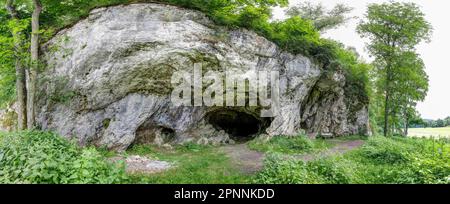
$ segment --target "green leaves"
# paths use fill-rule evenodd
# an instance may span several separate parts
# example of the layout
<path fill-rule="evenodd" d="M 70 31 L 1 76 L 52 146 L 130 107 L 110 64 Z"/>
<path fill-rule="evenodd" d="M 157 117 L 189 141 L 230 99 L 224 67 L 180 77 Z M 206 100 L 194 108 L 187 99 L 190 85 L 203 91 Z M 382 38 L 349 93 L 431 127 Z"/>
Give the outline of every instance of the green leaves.
<path fill-rule="evenodd" d="M 338 4 L 331 10 L 327 10 L 321 3 L 317 4 L 310 2 L 302 2 L 295 6 L 290 8 L 286 11 L 286 15 L 293 17 L 297 16 L 311 21 L 317 30 L 324 31 L 335 28 L 346 23 L 346 22 L 352 18 L 345 16 L 349 13 L 354 9 L 343 4 Z"/>
<path fill-rule="evenodd" d="M 374 56 L 378 56 L 382 57 L 387 54 L 398 51 L 396 49 L 405 51 L 413 49 L 419 43 L 424 40 L 429 40 L 432 28 L 430 24 L 426 21 L 424 13 L 422 13 L 417 5 L 413 3 L 406 3 L 390 2 L 392 3 L 374 4 L 369 5 L 366 16 L 366 20 L 361 22 L 357 30 L 362 36 L 370 39 L 371 43 L 368 47 Z"/>
<path fill-rule="evenodd" d="M 268 155 L 265 161 L 265 167 L 256 177 L 254 182 L 258 183 L 275 184 L 343 184 L 353 183 L 372 184 L 438 184 L 450 184 L 450 144 L 446 141 L 438 141 L 430 139 L 370 137 L 362 148 L 349 152 L 342 156 L 333 156 L 307 162 L 304 162 L 296 158 L 278 154 Z"/>
<path fill-rule="evenodd" d="M 96 149 L 92 148 L 79 149 L 76 144 L 70 143 L 63 138 L 53 133 L 37 132 L 22 132 L 18 133 L 13 133 L 0 136 L 0 183 L 117 183 L 122 181 L 126 178 L 123 167 L 118 167 L 108 163 Z"/>
<path fill-rule="evenodd" d="M 368 38 L 370 42 L 367 46 L 371 54 L 376 58 L 374 64 L 375 65 L 374 76 L 377 94 L 384 97 L 382 105 L 385 109 L 383 114 L 384 119 L 378 123 L 384 122 L 385 136 L 408 125 L 408 119 L 413 117 L 415 113 L 415 108 L 417 101 L 423 100 L 428 90 L 428 77 L 424 70 L 424 65 L 419 56 L 415 52 L 415 48 L 420 42 L 429 40 L 432 32 L 432 27 L 426 20 L 423 13 L 415 3 L 406 3 L 390 2 L 381 4 L 373 4 L 369 5 L 365 20 L 361 21 L 357 30 L 362 37 Z"/>

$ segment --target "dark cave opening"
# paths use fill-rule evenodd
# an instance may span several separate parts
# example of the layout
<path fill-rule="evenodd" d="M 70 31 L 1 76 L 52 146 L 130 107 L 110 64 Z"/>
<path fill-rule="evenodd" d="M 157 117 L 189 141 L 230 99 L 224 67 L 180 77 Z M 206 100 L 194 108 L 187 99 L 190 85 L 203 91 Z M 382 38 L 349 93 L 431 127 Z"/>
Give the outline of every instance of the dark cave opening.
<path fill-rule="evenodd" d="M 271 118 L 262 118 L 246 112 L 245 111 L 229 109 L 220 109 L 208 113 L 206 117 L 208 122 L 215 128 L 218 130 L 223 130 L 230 135 L 232 139 L 238 142 L 243 142 L 251 140 L 255 136 L 265 131 L 266 128 L 270 126 Z"/>

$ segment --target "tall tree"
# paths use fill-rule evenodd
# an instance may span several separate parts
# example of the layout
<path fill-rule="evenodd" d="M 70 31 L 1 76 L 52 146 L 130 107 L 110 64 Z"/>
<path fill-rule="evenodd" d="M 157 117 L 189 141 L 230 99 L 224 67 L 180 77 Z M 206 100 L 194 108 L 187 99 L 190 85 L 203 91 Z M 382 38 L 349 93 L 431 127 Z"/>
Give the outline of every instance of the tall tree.
<path fill-rule="evenodd" d="M 418 101 L 422 101 L 424 100 L 428 90 L 428 76 L 424 70 L 425 66 L 419 55 L 413 52 L 404 52 L 396 57 L 394 68 L 396 69 L 393 78 L 393 102 L 393 114 L 391 114 L 396 120 L 403 123 L 402 127 L 403 131 L 401 133 L 406 136 L 408 133 L 408 128 L 409 120 L 417 114 L 415 109 Z"/>
<path fill-rule="evenodd" d="M 39 37 L 40 33 L 39 24 L 39 19 L 42 8 L 40 0 L 33 0 L 33 4 L 34 8 L 32 15 L 31 26 L 32 24 L 31 43 L 30 51 L 31 53 L 31 66 L 29 70 L 28 77 L 28 89 L 27 96 L 28 102 L 27 100 L 28 112 L 28 121 L 27 125 L 28 129 L 33 129 L 35 126 L 35 105 L 37 85 L 37 79 L 39 67 Z"/>
<path fill-rule="evenodd" d="M 397 113 L 393 107 L 395 103 L 395 86 L 397 85 L 394 80 L 396 76 L 403 74 L 404 69 L 397 69 L 396 61 L 403 52 L 414 52 L 416 45 L 425 40 L 429 40 L 432 28 L 430 24 L 425 19 L 424 14 L 416 4 L 412 3 L 406 3 L 391 2 L 380 4 L 373 4 L 369 5 L 365 20 L 361 21 L 358 26 L 357 30 L 362 37 L 368 38 L 370 42 L 367 46 L 370 53 L 375 57 L 377 64 L 377 71 L 378 89 L 384 96 L 384 136 L 390 135 L 390 124 L 397 119 L 390 116 Z"/>
<path fill-rule="evenodd" d="M 333 8 L 331 10 L 327 10 L 321 3 L 316 4 L 311 2 L 303 2 L 286 10 L 286 15 L 291 17 L 298 16 L 303 19 L 312 20 L 313 24 L 318 31 L 324 31 L 335 28 L 344 24 L 353 17 L 348 17 L 348 14 L 354 9 L 344 4 L 338 4 Z"/>
<path fill-rule="evenodd" d="M 13 37 L 14 45 L 15 64 L 16 84 L 17 109 L 18 119 L 18 130 L 24 130 L 27 126 L 27 111 L 26 83 L 26 78 L 24 64 L 22 63 L 20 55 L 21 55 L 22 41 L 23 40 L 21 36 L 22 29 L 11 28 L 11 32 Z M 19 21 L 19 15 L 16 9 L 14 4 L 14 0 L 7 0 L 6 4 L 6 8 L 11 17 L 12 21 L 17 24 Z"/>

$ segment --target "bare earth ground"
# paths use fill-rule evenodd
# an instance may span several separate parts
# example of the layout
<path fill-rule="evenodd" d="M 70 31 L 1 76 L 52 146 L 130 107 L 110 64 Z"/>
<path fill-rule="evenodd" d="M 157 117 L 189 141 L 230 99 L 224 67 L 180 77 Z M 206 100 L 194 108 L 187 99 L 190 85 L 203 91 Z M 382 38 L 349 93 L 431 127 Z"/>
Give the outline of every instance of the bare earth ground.
<path fill-rule="evenodd" d="M 259 152 L 255 151 L 248 148 L 247 144 L 237 144 L 235 145 L 230 145 L 221 147 L 220 151 L 222 151 L 230 157 L 232 162 L 236 165 L 239 170 L 246 174 L 251 174 L 262 170 L 263 166 L 263 161 L 266 154 Z M 343 154 L 347 152 L 360 147 L 364 144 L 364 140 L 345 141 L 333 140 L 329 141 L 335 143 L 335 146 L 329 149 L 320 152 L 305 154 L 298 155 L 294 155 L 294 157 L 304 161 L 309 161 L 321 158 L 338 154 Z"/>
<path fill-rule="evenodd" d="M 249 148 L 246 143 L 241 144 L 231 145 L 224 146 L 220 148 L 220 151 L 224 152 L 231 160 L 231 162 L 237 166 L 239 170 L 246 174 L 251 174 L 256 172 L 262 169 L 263 167 L 263 161 L 265 156 L 264 153 L 263 153 L 249 149 Z"/>

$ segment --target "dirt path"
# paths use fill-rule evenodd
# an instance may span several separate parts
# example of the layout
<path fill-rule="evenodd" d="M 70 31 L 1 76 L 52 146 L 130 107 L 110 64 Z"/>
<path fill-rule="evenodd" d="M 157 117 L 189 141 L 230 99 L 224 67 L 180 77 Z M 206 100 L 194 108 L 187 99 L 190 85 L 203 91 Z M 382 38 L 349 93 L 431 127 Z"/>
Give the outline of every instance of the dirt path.
<path fill-rule="evenodd" d="M 230 157 L 234 165 L 236 165 L 239 170 L 246 174 L 251 174 L 256 172 L 262 169 L 263 165 L 264 155 L 264 153 L 259 152 L 252 150 L 248 148 L 247 144 L 237 144 L 235 145 L 229 145 L 221 147 L 220 150 Z"/>
<path fill-rule="evenodd" d="M 221 151 L 228 155 L 231 159 L 234 165 L 236 165 L 239 170 L 246 174 L 251 174 L 262 170 L 263 166 L 263 161 L 266 154 L 259 152 L 255 151 L 248 148 L 247 144 L 237 144 L 235 145 L 230 145 L 221 147 Z M 299 155 L 295 155 L 294 157 L 304 161 L 309 161 L 321 158 L 338 154 L 343 154 L 347 152 L 360 147 L 364 144 L 363 140 L 346 141 L 332 140 L 336 144 L 332 148 L 316 153 L 312 153 Z"/>

